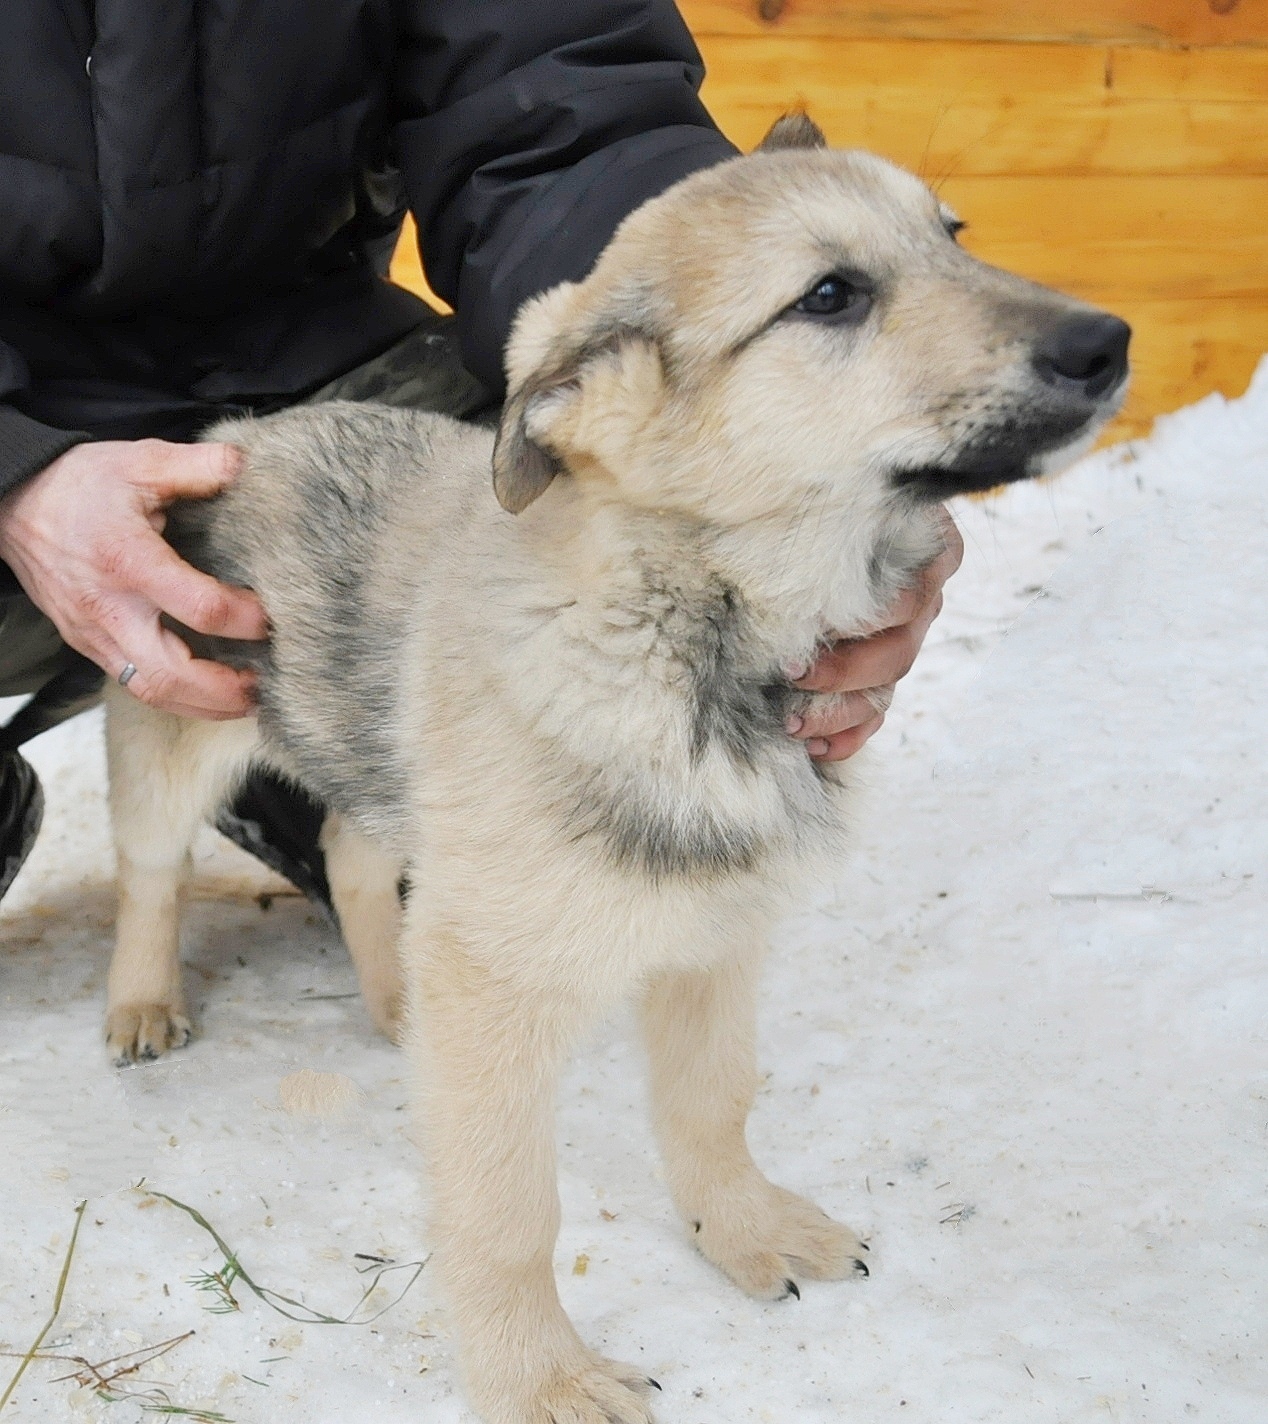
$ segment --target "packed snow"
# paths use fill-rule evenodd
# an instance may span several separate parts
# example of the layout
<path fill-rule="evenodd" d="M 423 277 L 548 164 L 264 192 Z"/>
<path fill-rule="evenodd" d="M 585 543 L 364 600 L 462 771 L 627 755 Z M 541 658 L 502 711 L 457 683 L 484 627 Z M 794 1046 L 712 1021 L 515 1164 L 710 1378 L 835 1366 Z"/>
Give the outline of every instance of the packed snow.
<path fill-rule="evenodd" d="M 645 1126 L 641 1057 L 627 1021 L 601 1026 L 580 1052 L 560 1092 L 561 1231 L 556 1262 L 564 1303 L 589 1342 L 654 1374 L 665 1424 L 1006 1421 L 1010 1424 L 1261 1424 L 1268 1415 L 1268 796 L 1263 769 L 1268 716 L 1268 361 L 1241 401 L 1213 397 L 1161 421 L 1150 439 L 1093 455 L 1061 479 L 958 508 L 969 552 L 923 654 L 875 743 L 854 853 L 775 945 L 762 1006 L 763 1086 L 750 1128 L 755 1155 L 775 1179 L 809 1194 L 871 1242 L 871 1279 L 803 1287 L 800 1301 L 750 1302 L 695 1254 L 673 1214 Z M 50 1315 L 79 1202 L 87 1200 L 59 1315 L 0 1421 L 137 1421 L 145 1408 L 241 1424 L 448 1424 L 473 1420 L 455 1374 L 447 1315 L 428 1267 L 422 1180 L 401 1054 L 373 1033 L 337 936 L 310 907 L 208 830 L 185 926 L 186 980 L 200 1036 L 166 1061 L 121 1072 L 107 1063 L 101 1027 L 113 897 L 99 717 L 91 714 L 30 747 L 48 794 L 47 826 L 0 916 L 0 1393 Z M 168 1197 L 201 1213 L 247 1273 L 234 1281 L 209 1233 Z M 389 1264 L 353 1324 L 312 1323 L 316 1314 L 343 1318 Z"/>

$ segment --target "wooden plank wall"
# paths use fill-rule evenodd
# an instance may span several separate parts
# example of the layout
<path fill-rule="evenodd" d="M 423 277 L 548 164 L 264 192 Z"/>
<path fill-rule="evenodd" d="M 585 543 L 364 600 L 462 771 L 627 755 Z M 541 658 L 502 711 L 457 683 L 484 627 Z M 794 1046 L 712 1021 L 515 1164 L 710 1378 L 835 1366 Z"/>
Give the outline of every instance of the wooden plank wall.
<path fill-rule="evenodd" d="M 1134 385 L 1118 434 L 1139 432 L 1157 414 L 1216 390 L 1239 395 L 1268 341 L 1268 0 L 862 0 L 679 0 L 709 66 L 704 97 L 724 131 L 744 149 L 755 145 L 775 117 L 793 107 L 805 107 L 836 145 L 870 147 L 922 174 L 969 223 L 964 244 L 988 259 L 1117 311 L 1136 328 Z M 417 262 L 404 250 L 394 274 L 417 286 Z"/>
<path fill-rule="evenodd" d="M 1268 0 L 870 0 L 685 0 L 683 8 L 710 67 L 705 96 L 723 128 L 742 147 L 751 147 L 783 108 L 800 103 L 824 127 L 833 144 L 871 148 L 923 174 L 971 224 L 962 241 L 979 255 L 1118 311 L 1136 327 L 1134 387 L 1120 431 L 1139 431 L 1157 414 L 1216 390 L 1239 395 L 1268 341 Z"/>

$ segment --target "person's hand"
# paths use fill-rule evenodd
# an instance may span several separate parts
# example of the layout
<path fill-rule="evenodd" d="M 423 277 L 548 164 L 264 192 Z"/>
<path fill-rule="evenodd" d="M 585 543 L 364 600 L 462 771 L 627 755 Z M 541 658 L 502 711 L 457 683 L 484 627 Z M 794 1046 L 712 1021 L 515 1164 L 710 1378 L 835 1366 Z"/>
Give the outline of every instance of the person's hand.
<path fill-rule="evenodd" d="M 187 716 L 222 720 L 248 714 L 254 706 L 254 674 L 195 657 L 180 637 L 159 624 L 161 611 L 191 629 L 232 639 L 255 640 L 268 636 L 267 617 L 251 591 L 222 584 L 185 563 L 162 538 L 166 506 L 176 499 L 209 497 L 231 483 L 240 465 L 240 452 L 226 444 L 183 445 L 157 441 L 83 443 L 62 454 L 37 475 L 0 500 L 0 558 L 12 568 L 29 597 L 55 624 L 65 641 L 116 678 L 129 662 L 137 669 L 127 689 L 150 706 Z"/>
<path fill-rule="evenodd" d="M 838 762 L 851 756 L 881 727 L 896 684 L 911 669 L 931 623 L 942 609 L 942 586 L 961 564 L 965 546 L 949 512 L 943 511 L 945 551 L 923 569 L 916 584 L 902 593 L 888 612 L 881 630 L 864 639 L 841 640 L 828 647 L 803 676 L 794 679 L 795 687 L 818 694 L 804 714 L 790 717 L 785 727 L 791 735 L 803 741 L 812 759 Z"/>

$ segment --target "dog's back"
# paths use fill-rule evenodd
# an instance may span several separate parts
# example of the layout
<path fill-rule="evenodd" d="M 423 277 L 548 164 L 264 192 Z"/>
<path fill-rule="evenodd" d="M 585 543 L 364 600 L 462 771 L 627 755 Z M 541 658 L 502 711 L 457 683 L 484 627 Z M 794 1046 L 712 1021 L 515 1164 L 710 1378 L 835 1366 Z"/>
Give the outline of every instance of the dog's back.
<path fill-rule="evenodd" d="M 267 646 L 230 644 L 181 630 L 198 654 L 260 666 L 260 731 L 270 754 L 336 809 L 392 839 L 404 815 L 405 772 L 392 734 L 405 639 L 432 550 L 471 517 L 477 504 L 494 507 L 488 472 L 491 436 L 442 416 L 375 405 L 335 402 L 258 419 L 225 420 L 207 432 L 207 438 L 235 444 L 247 455 L 243 471 L 232 487 L 212 500 L 177 504 L 171 512 L 166 535 L 184 558 L 215 577 L 256 589 L 270 614 L 274 630 Z"/>

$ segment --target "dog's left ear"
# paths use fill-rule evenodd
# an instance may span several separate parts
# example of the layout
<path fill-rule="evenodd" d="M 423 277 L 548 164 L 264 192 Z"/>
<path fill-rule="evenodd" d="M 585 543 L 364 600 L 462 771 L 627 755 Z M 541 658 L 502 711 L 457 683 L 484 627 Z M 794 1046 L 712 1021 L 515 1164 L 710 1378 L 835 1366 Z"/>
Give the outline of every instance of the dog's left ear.
<path fill-rule="evenodd" d="M 560 460 L 531 437 L 530 428 L 534 416 L 555 390 L 557 399 L 567 382 L 556 384 L 527 382 L 509 396 L 504 407 L 495 442 L 492 459 L 494 491 L 499 502 L 509 513 L 519 514 L 545 491 L 562 467 Z"/>
<path fill-rule="evenodd" d="M 828 147 L 826 136 L 805 112 L 793 112 L 778 119 L 760 143 L 759 150 L 764 152 L 797 149 L 817 149 Z"/>
<path fill-rule="evenodd" d="M 566 468 L 562 453 L 582 453 L 571 443 L 590 397 L 610 408 L 631 414 L 640 404 L 631 383 L 634 351 L 658 350 L 655 340 L 629 314 L 630 300 L 588 301 L 586 285 L 564 284 L 526 304 L 518 317 L 508 347 L 508 393 L 494 447 L 492 462 L 494 491 L 503 508 L 518 515 L 539 497 Z M 652 363 L 658 378 L 661 368 L 658 355 Z"/>

